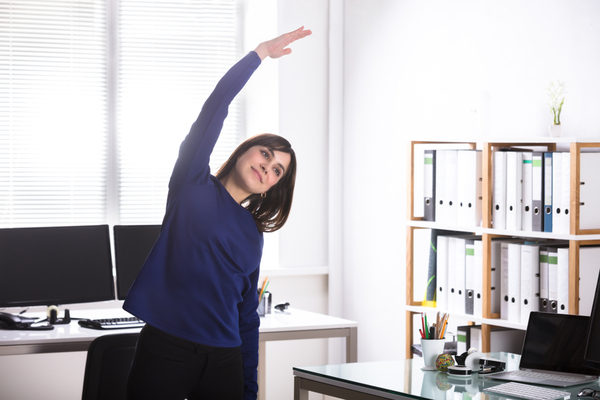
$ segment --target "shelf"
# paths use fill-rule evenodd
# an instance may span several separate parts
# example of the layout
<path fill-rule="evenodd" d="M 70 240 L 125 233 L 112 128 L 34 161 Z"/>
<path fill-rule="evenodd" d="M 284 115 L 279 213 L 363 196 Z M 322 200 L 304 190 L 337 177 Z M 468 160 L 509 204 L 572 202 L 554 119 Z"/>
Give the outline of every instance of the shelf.
<path fill-rule="evenodd" d="M 573 235 L 567 234 L 559 234 L 547 232 L 540 232 L 516 230 L 500 230 L 491 228 L 455 226 L 447 225 L 429 221 L 419 221 L 414 220 L 406 222 L 407 226 L 419 228 L 469 232 L 478 235 L 486 234 L 502 236 L 519 237 L 543 239 L 551 239 L 573 241 L 600 241 L 600 234 Z"/>
<path fill-rule="evenodd" d="M 483 317 L 451 312 L 454 319 L 462 320 L 482 325 L 482 351 L 488 351 L 490 347 L 490 334 L 492 326 L 496 326 L 522 330 L 526 330 L 526 324 L 493 317 L 500 315 L 491 312 L 491 242 L 494 237 L 515 237 L 534 240 L 561 240 L 569 242 L 569 313 L 579 314 L 579 252 L 582 245 L 600 245 L 600 229 L 581 229 L 580 222 L 580 204 L 581 154 L 591 150 L 597 151 L 600 147 L 600 141 L 565 137 L 557 138 L 546 137 L 534 138 L 505 138 L 496 141 L 488 138 L 484 141 L 476 140 L 452 140 L 429 137 L 409 142 L 407 216 L 406 220 L 407 233 L 406 276 L 407 288 L 405 306 L 406 320 L 406 353 L 409 358 L 414 331 L 413 317 L 415 313 L 445 311 L 432 307 L 421 306 L 421 302 L 414 301 L 414 259 L 413 248 L 415 231 L 419 229 L 432 229 L 470 233 L 483 237 L 483 285 L 484 289 L 483 296 Z M 535 148 L 544 147 L 546 151 L 570 152 L 570 212 L 568 233 L 535 232 L 531 231 L 494 229 L 492 220 L 493 174 L 493 155 L 502 148 Z M 431 221 L 424 221 L 423 217 L 414 215 L 415 165 L 415 149 L 419 145 L 419 151 L 426 149 L 466 148 L 481 150 L 482 186 L 482 206 L 481 227 L 458 226 Z"/>
<path fill-rule="evenodd" d="M 489 325 L 509 328 L 522 330 L 526 330 L 526 324 L 518 323 L 502 319 L 493 319 L 478 317 L 471 315 L 467 314 L 463 314 L 451 313 L 451 318 L 457 320 L 463 320 L 472 322 L 478 325 L 485 324 Z M 404 310 L 414 313 L 430 313 L 439 311 L 446 312 L 448 310 L 443 310 L 436 308 L 420 306 L 414 306 L 406 305 Z"/>

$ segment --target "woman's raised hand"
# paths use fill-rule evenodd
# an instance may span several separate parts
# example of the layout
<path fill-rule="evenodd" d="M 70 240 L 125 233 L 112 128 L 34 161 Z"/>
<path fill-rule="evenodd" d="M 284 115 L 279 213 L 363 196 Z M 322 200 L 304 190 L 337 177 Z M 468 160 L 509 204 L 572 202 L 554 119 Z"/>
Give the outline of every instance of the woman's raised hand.
<path fill-rule="evenodd" d="M 303 26 L 298 29 L 293 31 L 279 36 L 263 43 L 259 44 L 255 51 L 263 61 L 267 57 L 278 58 L 291 53 L 292 49 L 286 47 L 296 40 L 306 37 L 312 33 L 310 30 L 305 30 Z"/>

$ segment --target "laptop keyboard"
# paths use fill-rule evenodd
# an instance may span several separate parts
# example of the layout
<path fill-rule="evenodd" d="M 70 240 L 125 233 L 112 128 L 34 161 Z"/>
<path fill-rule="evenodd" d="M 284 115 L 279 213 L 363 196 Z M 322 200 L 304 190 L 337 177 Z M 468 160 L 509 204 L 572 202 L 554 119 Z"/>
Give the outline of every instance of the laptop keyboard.
<path fill-rule="evenodd" d="M 508 382 L 499 385 L 484 389 L 484 392 L 493 393 L 491 394 L 507 397 L 516 397 L 531 400 L 543 400 L 566 399 L 570 398 L 570 393 L 553 389 L 532 385 L 514 382 Z"/>
<path fill-rule="evenodd" d="M 514 376 L 532 378 L 544 380 L 554 380 L 573 383 L 585 380 L 583 377 L 571 376 L 562 375 L 528 371 L 518 370 L 520 371 L 513 371 L 508 375 Z"/>

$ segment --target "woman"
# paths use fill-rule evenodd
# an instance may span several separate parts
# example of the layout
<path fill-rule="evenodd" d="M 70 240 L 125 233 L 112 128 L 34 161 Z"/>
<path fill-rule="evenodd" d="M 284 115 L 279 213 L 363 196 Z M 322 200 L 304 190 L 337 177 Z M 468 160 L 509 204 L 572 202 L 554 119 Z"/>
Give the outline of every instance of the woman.
<path fill-rule="evenodd" d="M 254 137 L 241 144 L 215 176 L 210 174 L 209 158 L 221 130 L 230 103 L 266 57 L 277 58 L 290 53 L 289 44 L 312 33 L 303 27 L 261 44 L 231 68 L 220 81 L 204 105 L 198 118 L 180 147 L 179 156 L 170 180 L 166 211 L 160 235 L 130 291 L 123 308 L 147 322 L 139 337 L 128 383 L 128 398 L 133 399 L 257 399 L 258 331 L 259 324 L 257 287 L 264 232 L 275 231 L 283 226 L 290 211 L 295 181 L 296 159 L 289 143 L 279 136 L 266 134 Z"/>

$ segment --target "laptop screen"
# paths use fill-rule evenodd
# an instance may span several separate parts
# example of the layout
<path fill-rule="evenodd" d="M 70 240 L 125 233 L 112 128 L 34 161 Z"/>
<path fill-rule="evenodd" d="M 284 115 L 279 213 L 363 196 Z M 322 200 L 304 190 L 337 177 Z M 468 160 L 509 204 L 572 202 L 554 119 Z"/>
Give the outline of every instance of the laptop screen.
<path fill-rule="evenodd" d="M 589 317 L 577 315 L 545 313 L 541 312 L 532 312 L 529 319 L 520 362 L 520 368 L 583 374 L 588 375 L 599 375 L 600 371 L 584 366 L 584 353 L 589 321 Z"/>

